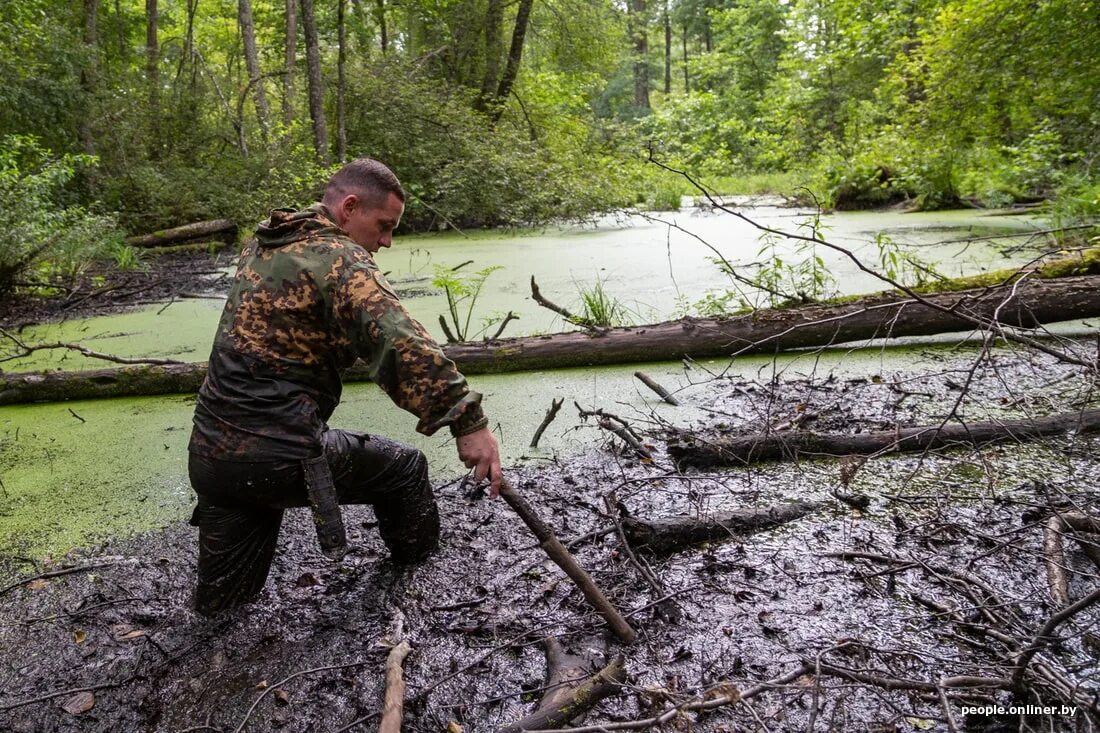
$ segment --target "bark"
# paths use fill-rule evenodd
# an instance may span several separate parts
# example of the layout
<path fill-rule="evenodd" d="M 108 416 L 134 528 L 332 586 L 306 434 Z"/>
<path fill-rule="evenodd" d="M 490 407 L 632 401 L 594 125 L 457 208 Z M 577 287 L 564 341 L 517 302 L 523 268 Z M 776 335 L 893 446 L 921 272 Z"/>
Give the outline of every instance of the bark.
<path fill-rule="evenodd" d="M 646 374 L 640 371 L 635 371 L 634 376 L 659 396 L 665 402 L 674 406 L 678 406 L 679 402 L 661 385 Z"/>
<path fill-rule="evenodd" d="M 380 40 L 380 48 L 383 55 L 388 54 L 388 29 L 387 25 L 384 0 L 376 0 L 376 13 L 379 26 Z"/>
<path fill-rule="evenodd" d="M 1060 607 L 1068 605 L 1070 601 L 1068 590 L 1068 574 L 1066 568 L 1066 561 L 1062 539 L 1062 534 L 1065 528 L 1063 521 L 1059 516 L 1051 516 L 1044 525 L 1043 540 L 1043 552 L 1051 599 Z"/>
<path fill-rule="evenodd" d="M 132 247 L 149 248 L 173 245 L 201 239 L 206 240 L 212 239 L 226 241 L 235 241 L 238 231 L 236 223 L 231 220 L 219 219 L 188 224 L 143 235 L 126 238 L 126 243 Z"/>
<path fill-rule="evenodd" d="M 645 110 L 650 110 L 649 89 L 648 43 L 648 24 L 646 18 L 646 0 L 629 0 L 631 34 L 632 38 L 634 59 L 633 66 L 634 88 L 634 103 L 637 108 Z"/>
<path fill-rule="evenodd" d="M 338 57 L 337 64 L 337 96 L 336 103 L 337 125 L 337 158 L 342 163 L 347 161 L 347 138 L 345 105 L 346 87 L 346 12 L 347 0 L 337 0 Z"/>
<path fill-rule="evenodd" d="M 627 517 L 622 522 L 624 532 L 631 545 L 638 549 L 659 555 L 668 554 L 689 546 L 706 542 L 726 540 L 764 530 L 798 519 L 823 507 L 823 503 L 811 502 L 794 502 L 794 503 L 716 513 L 700 518 L 686 516 L 652 520 L 644 520 L 634 517 Z"/>
<path fill-rule="evenodd" d="M 270 114 L 262 79 L 256 44 L 254 23 L 252 9 L 251 0 L 238 0 L 238 19 L 243 41 L 245 62 L 250 84 L 253 88 L 257 118 L 262 133 L 265 139 L 268 135 Z"/>
<path fill-rule="evenodd" d="M 403 641 L 389 652 L 385 665 L 385 679 L 386 683 L 382 716 L 378 729 L 378 733 L 400 733 L 403 714 L 405 687 L 402 665 L 411 648 L 407 641 Z"/>
<path fill-rule="evenodd" d="M 517 77 L 522 56 L 525 37 L 534 0 L 519 0 L 516 19 L 505 69 L 497 89 L 496 98 L 497 107 L 490 116 L 494 122 L 498 120 L 502 113 L 504 103 L 511 91 Z"/>
<path fill-rule="evenodd" d="M 663 20 L 664 38 L 664 95 L 671 95 L 671 62 L 672 32 L 671 19 L 668 4 L 668 0 L 666 0 L 664 8 Z"/>
<path fill-rule="evenodd" d="M 327 122 L 325 116 L 323 101 L 323 84 L 318 36 L 315 17 L 313 0 L 301 0 L 302 23 L 304 27 L 307 58 L 307 73 L 309 106 L 312 123 L 315 152 L 322 165 L 329 165 Z"/>
<path fill-rule="evenodd" d="M 290 125 L 294 117 L 295 80 L 297 45 L 297 0 L 286 0 L 285 7 L 285 19 L 286 33 L 284 63 L 283 103 L 282 110 L 284 124 Z"/>
<path fill-rule="evenodd" d="M 668 452 L 680 468 L 694 467 L 704 469 L 721 466 L 739 466 L 761 462 L 827 456 L 833 457 L 919 451 L 962 446 L 981 446 L 1004 442 L 1021 442 L 1069 432 L 1088 433 L 1100 431 L 1100 408 L 1037 418 L 963 424 L 933 425 L 854 434 L 794 431 L 700 440 L 688 435 L 682 442 L 669 444 Z"/>
<path fill-rule="evenodd" d="M 684 85 L 684 91 L 686 95 L 690 90 L 689 68 L 688 61 L 688 30 L 686 24 L 682 31 L 682 46 Z"/>
<path fill-rule="evenodd" d="M 443 350 L 467 375 L 657 361 L 719 357 L 830 345 L 875 338 L 916 336 L 972 329 L 969 322 L 896 295 L 880 294 L 849 303 L 769 310 L 723 319 L 685 319 L 645 326 L 614 328 L 594 333 L 576 332 L 449 345 Z M 1028 326 L 1100 315 L 1100 275 L 1041 280 L 1028 280 L 1018 284 L 1011 299 L 1001 290 L 986 289 L 925 296 L 932 302 L 988 317 L 999 307 L 1001 324 Z M 120 370 L 98 370 L 95 374 L 55 372 L 42 375 L 0 375 L 0 404 L 33 401 L 161 394 L 195 390 L 203 379 L 205 364 L 189 365 L 193 376 L 182 381 L 177 373 L 159 377 L 154 369 L 136 375 Z M 345 382 L 366 380 L 365 370 L 355 367 L 345 372 Z"/>
<path fill-rule="evenodd" d="M 581 567 L 556 536 L 549 526 L 544 523 L 527 501 L 511 487 L 506 480 L 501 479 L 500 495 L 516 513 L 538 539 L 543 550 L 566 574 L 578 587 L 590 605 L 604 617 L 612 631 L 625 644 L 631 644 L 636 638 L 637 634 L 597 586 L 586 571 Z"/>
<path fill-rule="evenodd" d="M 497 733 L 522 733 L 522 731 L 559 728 L 588 711 L 601 700 L 618 691 L 625 678 L 625 667 L 622 655 L 618 655 L 609 664 L 575 688 L 565 700 L 551 707 L 541 708 L 531 715 L 519 721 L 500 728 Z"/>

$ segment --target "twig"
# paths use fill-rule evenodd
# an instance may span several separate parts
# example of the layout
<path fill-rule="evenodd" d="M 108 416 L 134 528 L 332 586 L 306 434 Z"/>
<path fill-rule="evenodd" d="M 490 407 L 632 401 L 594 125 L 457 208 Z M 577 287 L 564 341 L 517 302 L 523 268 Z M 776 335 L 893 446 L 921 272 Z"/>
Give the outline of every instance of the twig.
<path fill-rule="evenodd" d="M 487 337 L 486 340 L 491 341 L 498 339 L 501 335 L 510 321 L 515 320 L 519 320 L 520 317 L 516 315 L 511 311 L 509 311 L 501 322 L 498 329 L 491 337 Z"/>
<path fill-rule="evenodd" d="M 448 343 L 459 343 L 451 331 L 443 314 L 439 314 L 439 322 Z"/>
<path fill-rule="evenodd" d="M 29 699 L 0 705 L 0 711 L 5 711 L 10 710 L 59 697 L 84 692 L 91 692 L 97 690 L 118 687 L 129 680 L 121 680 L 123 681 L 110 682 L 86 687 L 66 689 L 53 692 Z"/>
<path fill-rule="evenodd" d="M 621 510 L 614 491 L 604 497 L 604 501 L 610 517 L 613 523 L 622 548 L 628 559 L 636 568 L 649 586 L 659 596 L 665 596 L 667 592 L 663 585 L 650 568 L 637 557 L 632 548 L 623 529 L 620 517 Z M 682 617 L 682 610 L 676 602 L 670 599 L 657 606 L 657 613 L 667 621 L 678 624 Z"/>
<path fill-rule="evenodd" d="M 274 690 L 281 688 L 281 686 L 298 677 L 319 672 L 363 666 L 370 663 L 366 661 L 361 661 L 339 665 L 333 665 L 318 667 L 300 671 L 292 674 L 263 690 L 263 691 L 252 704 L 238 725 L 234 730 L 234 733 L 241 733 L 253 713 L 259 704 L 266 695 Z"/>
<path fill-rule="evenodd" d="M 678 406 L 679 402 L 661 385 L 641 371 L 635 371 L 634 376 L 658 395 L 665 402 L 671 405 Z"/>
<path fill-rule="evenodd" d="M 171 359 L 121 357 L 92 350 L 79 344 L 57 342 L 28 345 L 6 330 L 0 327 L 0 335 L 13 341 L 23 352 L 0 358 L 0 363 L 24 357 L 40 350 L 65 349 L 76 351 L 87 357 L 99 359 L 122 364 L 142 364 L 163 365 L 182 364 L 183 362 Z"/>
<path fill-rule="evenodd" d="M 546 429 L 552 422 L 556 418 L 557 414 L 564 402 L 564 398 L 552 399 L 551 407 L 547 411 L 543 420 L 536 430 L 532 439 L 529 447 L 536 448 L 541 437 Z"/>
<path fill-rule="evenodd" d="M 590 331 L 599 332 L 599 329 L 586 321 L 586 319 L 576 316 L 566 309 L 550 301 L 543 296 L 540 291 L 533 275 L 532 274 L 530 282 L 532 294 L 532 298 L 540 305 L 560 315 L 569 323 L 585 328 Z"/>
<path fill-rule="evenodd" d="M 652 458 L 650 451 L 626 428 L 620 425 L 613 424 L 611 420 L 605 417 L 599 420 L 598 425 L 603 429 L 611 432 L 617 436 L 622 440 L 640 456 L 647 459 Z"/>
<path fill-rule="evenodd" d="M 1016 660 L 1016 669 L 1012 678 L 1012 686 L 1018 689 L 1022 686 L 1023 677 L 1029 663 L 1033 657 L 1053 640 L 1051 635 L 1057 627 L 1078 613 L 1100 600 L 1100 586 L 1086 596 L 1050 616 L 1040 629 L 1031 642 L 1023 651 Z"/>
<path fill-rule="evenodd" d="M 16 581 L 0 589 L 0 596 L 14 589 L 30 583 L 36 580 L 52 578 L 81 572 L 87 570 L 116 565 L 121 563 L 121 561 L 112 561 L 108 562 L 101 562 L 50 571 Z"/>

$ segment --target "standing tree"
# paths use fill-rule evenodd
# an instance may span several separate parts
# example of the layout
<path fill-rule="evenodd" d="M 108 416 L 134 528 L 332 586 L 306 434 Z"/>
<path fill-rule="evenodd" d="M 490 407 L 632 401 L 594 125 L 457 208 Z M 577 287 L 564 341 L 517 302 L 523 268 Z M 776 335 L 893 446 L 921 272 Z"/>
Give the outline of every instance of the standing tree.
<path fill-rule="evenodd" d="M 282 111 L 284 124 L 290 125 L 293 120 L 293 112 L 295 89 L 296 56 L 297 50 L 297 0 L 285 0 L 285 29 L 286 33 L 284 65 L 283 102 Z"/>
<path fill-rule="evenodd" d="M 158 72 L 159 58 L 158 33 L 158 0 L 146 0 L 146 73 L 148 89 L 149 116 L 151 133 L 150 148 L 155 159 L 160 146 L 160 96 Z"/>
<path fill-rule="evenodd" d="M 257 118 L 263 137 L 267 139 L 270 114 L 263 83 L 256 44 L 251 0 L 238 0 L 238 19 L 243 42 L 246 68 L 249 78 L 248 85 L 253 88 Z"/>
<path fill-rule="evenodd" d="M 337 125 L 337 158 L 342 163 L 347 161 L 347 136 L 345 106 L 346 86 L 345 70 L 346 62 L 346 10 L 347 0 L 337 0 L 338 57 L 337 62 L 337 92 L 336 103 Z"/>
<path fill-rule="evenodd" d="M 328 165 L 330 160 L 328 145 L 328 134 L 323 102 L 323 84 L 319 44 L 313 0 L 301 0 L 302 19 L 305 33 L 309 106 L 313 129 L 314 147 L 319 161 L 324 165 Z"/>
<path fill-rule="evenodd" d="M 633 49 L 634 106 L 640 111 L 648 112 L 651 108 L 649 97 L 648 33 L 647 12 L 646 0 L 629 0 L 629 22 L 631 38 Z"/>
<path fill-rule="evenodd" d="M 80 118 L 80 140 L 85 154 L 94 155 L 96 151 L 93 131 L 91 110 L 95 94 L 98 74 L 98 42 L 97 19 L 100 0 L 84 0 L 84 34 L 83 38 L 86 56 L 81 72 L 81 87 L 84 97 L 83 112 Z"/>

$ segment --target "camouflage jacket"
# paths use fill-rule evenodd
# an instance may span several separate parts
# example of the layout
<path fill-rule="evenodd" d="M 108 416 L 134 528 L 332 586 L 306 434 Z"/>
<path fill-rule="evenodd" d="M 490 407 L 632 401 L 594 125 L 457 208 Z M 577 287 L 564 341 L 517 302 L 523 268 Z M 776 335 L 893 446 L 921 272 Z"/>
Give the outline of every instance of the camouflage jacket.
<path fill-rule="evenodd" d="M 384 389 L 397 405 L 419 417 L 417 431 L 429 435 L 447 424 L 454 435 L 466 435 L 488 424 L 480 405 L 481 395 L 469 390 L 465 379 L 420 324 L 408 314 L 376 266 L 372 255 L 349 239 L 321 204 L 299 211 L 278 208 L 258 229 L 256 240 L 246 244 L 215 336 L 206 379 L 198 393 L 190 450 L 201 455 L 228 460 L 249 461 L 304 458 L 320 454 L 321 435 L 341 396 L 340 372 L 360 357 L 368 366 L 370 378 Z"/>

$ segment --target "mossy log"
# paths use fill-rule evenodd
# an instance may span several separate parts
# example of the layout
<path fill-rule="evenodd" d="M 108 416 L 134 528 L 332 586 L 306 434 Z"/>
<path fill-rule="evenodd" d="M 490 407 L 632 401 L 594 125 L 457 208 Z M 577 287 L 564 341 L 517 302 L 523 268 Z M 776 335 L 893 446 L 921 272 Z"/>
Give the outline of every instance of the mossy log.
<path fill-rule="evenodd" d="M 678 467 L 707 469 L 723 466 L 740 466 L 754 463 L 826 456 L 833 457 L 919 451 L 964 446 L 980 446 L 1004 442 L 1021 442 L 1069 432 L 1088 433 L 1100 431 L 1100 408 L 1036 418 L 957 424 L 920 426 L 862 433 L 818 433 L 810 431 L 783 431 L 727 437 L 719 436 L 704 438 L 687 434 L 669 445 L 668 451 Z"/>
<path fill-rule="evenodd" d="M 625 518 L 622 523 L 624 532 L 630 544 L 638 549 L 659 555 L 667 554 L 689 546 L 707 542 L 725 540 L 763 530 L 798 519 L 821 508 L 823 504 L 815 502 L 794 502 L 786 504 L 751 508 L 712 514 L 698 518 L 686 516 L 649 520 L 632 517 Z"/>
<path fill-rule="evenodd" d="M 218 240 L 230 242 L 236 240 L 238 229 L 236 223 L 227 219 L 220 219 L 192 223 L 158 231 L 149 234 L 127 237 L 126 244 L 139 248 L 151 248 L 175 245 L 196 240 Z"/>
<path fill-rule="evenodd" d="M 443 350 L 467 375 L 697 358 L 724 357 L 830 345 L 870 339 L 927 335 L 973 329 L 972 322 L 956 314 L 967 313 L 987 319 L 996 315 L 1000 324 L 1027 328 L 1065 320 L 1100 316 L 1100 276 L 1082 276 L 1045 280 L 1025 280 L 1008 289 L 990 288 L 923 296 L 949 313 L 892 293 L 882 293 L 846 302 L 764 310 L 722 319 L 684 319 L 645 326 L 614 328 L 596 333 L 576 332 L 447 345 Z M 132 367 L 81 372 L 62 372 L 35 374 L 0 374 L 0 404 L 38 401 L 193 392 L 200 386 L 206 365 L 195 364 L 184 367 Z M 345 375 L 346 382 L 366 379 L 365 369 L 351 368 Z"/>

